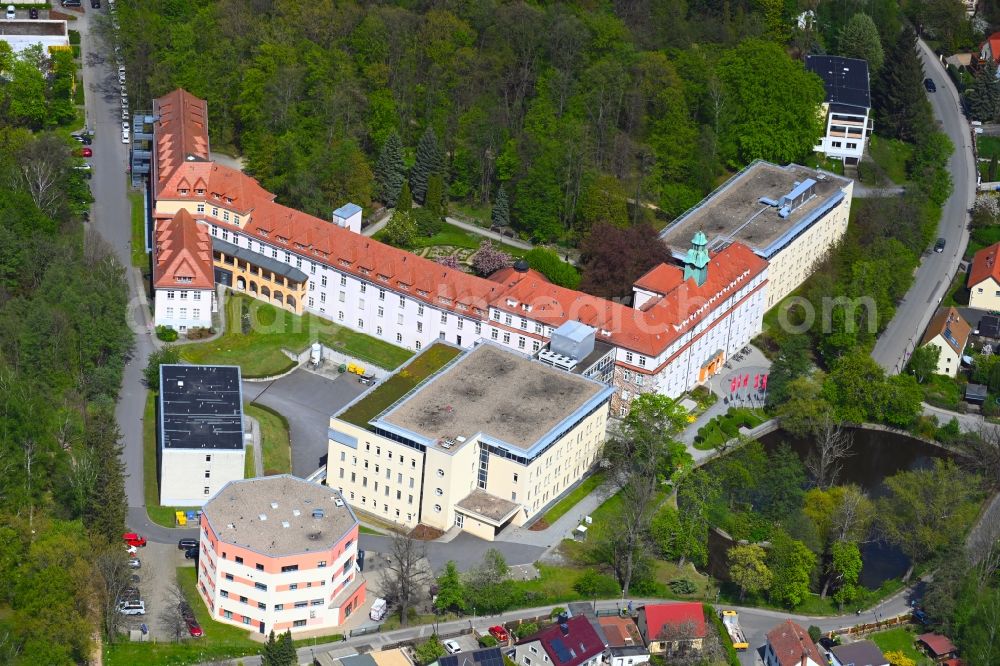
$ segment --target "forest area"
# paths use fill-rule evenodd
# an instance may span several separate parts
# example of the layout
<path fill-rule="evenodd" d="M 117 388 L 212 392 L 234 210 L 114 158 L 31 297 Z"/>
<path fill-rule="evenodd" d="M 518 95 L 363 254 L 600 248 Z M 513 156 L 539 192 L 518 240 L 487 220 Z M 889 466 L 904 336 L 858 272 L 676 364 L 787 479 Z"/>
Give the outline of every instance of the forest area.
<path fill-rule="evenodd" d="M 125 361 L 133 340 L 126 322 L 127 298 L 124 271 L 98 237 L 85 231 L 82 216 L 92 199 L 81 171 L 73 168 L 72 143 L 67 137 L 7 127 L 0 129 L 0 581 L 0 664 L 75 664 L 91 659 L 96 627 L 115 639 L 120 616 L 115 606 L 129 573 L 124 549 L 119 546 L 127 515 L 119 436 L 114 411 Z"/>

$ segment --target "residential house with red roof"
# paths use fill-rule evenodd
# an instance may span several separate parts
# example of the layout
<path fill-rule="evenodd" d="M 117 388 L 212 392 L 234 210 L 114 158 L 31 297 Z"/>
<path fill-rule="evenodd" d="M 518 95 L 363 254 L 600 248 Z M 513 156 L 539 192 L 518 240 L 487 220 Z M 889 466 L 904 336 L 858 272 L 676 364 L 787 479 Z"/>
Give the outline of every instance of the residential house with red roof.
<path fill-rule="evenodd" d="M 815 643 L 810 638 L 807 631 L 791 620 L 786 620 L 768 632 L 764 655 L 765 661 L 765 666 L 827 666 L 827 661 L 821 654 Z"/>
<path fill-rule="evenodd" d="M 957 376 L 961 363 L 961 358 L 971 333 L 971 328 L 955 307 L 938 308 L 938 310 L 930 321 L 920 346 L 932 345 L 939 350 L 937 369 L 936 373 L 952 377 Z"/>
<path fill-rule="evenodd" d="M 1000 256 L 1000 241 L 982 249 L 975 253 L 968 275 L 969 303 L 970 308 L 994 311 L 1000 309 Z"/>
<path fill-rule="evenodd" d="M 154 321 L 157 326 L 165 326 L 181 332 L 197 327 L 212 327 L 212 313 L 215 308 L 215 297 L 212 255 L 212 243 L 207 227 L 199 222 L 185 210 L 180 210 L 173 217 L 159 221 L 154 232 L 154 254 L 153 277 L 154 299 Z"/>
<path fill-rule="evenodd" d="M 597 623 L 600 631 L 608 648 L 608 663 L 612 666 L 634 666 L 650 661 L 649 651 L 635 622 L 629 617 L 607 616 L 601 616 L 594 619 Z"/>
<path fill-rule="evenodd" d="M 932 633 L 926 633 L 916 637 L 916 643 L 933 659 L 937 662 L 944 662 L 957 657 L 958 649 L 948 637 L 940 634 Z"/>
<path fill-rule="evenodd" d="M 581 616 L 575 616 L 547 627 L 532 635 L 517 642 L 513 651 L 506 653 L 518 666 L 596 666 L 603 661 L 606 646 L 588 618 Z"/>
<path fill-rule="evenodd" d="M 997 64 L 1000 60 L 1000 32 L 994 32 L 981 44 L 979 55 L 979 59 L 983 62 L 990 62 Z"/>
<path fill-rule="evenodd" d="M 645 640 L 650 653 L 664 655 L 668 657 L 701 650 L 707 631 L 703 604 L 696 602 L 678 602 L 674 603 L 648 604 L 639 609 L 637 624 Z"/>

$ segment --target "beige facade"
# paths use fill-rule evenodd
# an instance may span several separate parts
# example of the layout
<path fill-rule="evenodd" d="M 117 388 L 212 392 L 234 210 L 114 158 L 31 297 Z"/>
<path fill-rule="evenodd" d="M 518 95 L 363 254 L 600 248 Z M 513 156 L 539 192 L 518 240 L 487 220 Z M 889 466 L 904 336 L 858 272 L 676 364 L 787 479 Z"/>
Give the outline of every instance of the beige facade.
<path fill-rule="evenodd" d="M 1000 285 L 993 277 L 989 277 L 975 285 L 970 286 L 969 307 L 976 309 L 995 311 L 1000 311 Z"/>
<path fill-rule="evenodd" d="M 940 334 L 925 344 L 937 347 L 940 351 L 937 367 L 937 374 L 953 377 L 957 376 L 960 365 L 960 355 L 954 349 Z"/>
<path fill-rule="evenodd" d="M 520 525 L 532 519 L 584 476 L 594 466 L 605 438 L 611 389 L 595 381 L 549 367 L 486 342 L 426 380 L 421 389 L 408 395 L 365 425 L 353 421 L 352 407 L 376 395 L 379 386 L 330 420 L 327 484 L 340 489 L 353 508 L 411 528 L 419 523 L 444 531 L 457 527 L 486 539 L 493 539 L 506 525 Z M 480 400 L 461 401 L 449 393 L 450 386 L 467 380 L 476 385 L 491 384 L 490 378 L 479 377 L 478 369 L 487 362 L 509 363 L 519 380 L 506 385 L 492 381 L 495 392 L 512 394 L 508 400 L 484 390 Z M 550 386 L 557 384 L 564 388 L 535 398 L 539 405 L 524 404 L 516 386 L 525 385 L 530 392 L 532 384 Z M 442 436 L 425 423 L 427 419 L 447 423 L 443 430 L 454 435 Z"/>

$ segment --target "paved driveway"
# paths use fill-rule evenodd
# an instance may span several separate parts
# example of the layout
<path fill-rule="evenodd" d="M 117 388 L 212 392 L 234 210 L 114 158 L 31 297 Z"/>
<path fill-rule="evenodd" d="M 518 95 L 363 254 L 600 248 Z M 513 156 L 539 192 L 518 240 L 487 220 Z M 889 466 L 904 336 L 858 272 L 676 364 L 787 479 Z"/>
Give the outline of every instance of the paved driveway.
<path fill-rule="evenodd" d="M 369 388 L 357 382 L 353 375 L 341 375 L 334 379 L 299 368 L 289 375 L 269 382 L 243 382 L 244 400 L 262 404 L 275 410 L 284 416 L 289 422 L 292 451 L 292 471 L 296 476 L 306 477 L 320 467 L 320 459 L 327 454 L 329 416 Z"/>
<path fill-rule="evenodd" d="M 440 572 L 449 560 L 455 561 L 458 569 L 463 572 L 474 568 L 482 563 L 486 550 L 495 549 L 502 553 L 508 565 L 532 564 L 546 551 L 543 547 L 508 541 L 487 541 L 465 532 L 461 532 L 448 542 L 425 542 L 427 558 L 433 571 Z M 389 537 L 367 534 L 362 534 L 359 538 L 359 547 L 367 552 L 380 553 L 391 553 L 391 541 Z M 372 562 L 373 567 L 377 561 L 376 557 Z"/>

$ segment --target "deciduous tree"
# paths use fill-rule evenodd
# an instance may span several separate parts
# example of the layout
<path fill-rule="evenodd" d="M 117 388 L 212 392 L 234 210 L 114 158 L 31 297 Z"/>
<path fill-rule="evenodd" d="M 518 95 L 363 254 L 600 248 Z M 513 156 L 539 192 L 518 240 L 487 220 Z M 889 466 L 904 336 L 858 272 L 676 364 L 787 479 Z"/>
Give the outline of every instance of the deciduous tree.
<path fill-rule="evenodd" d="M 585 292 L 606 298 L 623 298 L 631 295 L 632 286 L 635 281 L 658 264 L 673 261 L 670 252 L 658 237 L 656 230 L 644 223 L 623 229 L 602 223 L 593 226 L 581 246 L 580 266 L 582 274 L 580 288 Z"/>
<path fill-rule="evenodd" d="M 927 344 L 916 348 L 913 352 L 908 363 L 908 370 L 916 379 L 918 383 L 922 384 L 929 379 L 931 375 L 937 372 L 938 361 L 940 356 L 940 347 L 931 344 Z"/>
<path fill-rule="evenodd" d="M 772 573 L 765 563 L 766 553 L 761 546 L 754 544 L 732 546 L 728 551 L 729 574 L 731 579 L 740 589 L 740 601 L 744 599 L 747 592 L 753 595 L 767 591 L 772 586 L 774 578 Z"/>
<path fill-rule="evenodd" d="M 479 248 L 472 258 L 472 265 L 475 272 L 482 276 L 487 276 L 503 268 L 510 266 L 513 262 L 511 256 L 505 252 L 494 247 L 491 240 L 487 239 L 481 242 Z"/>
<path fill-rule="evenodd" d="M 410 246 L 418 232 L 417 226 L 411 210 L 402 210 L 398 207 L 393 213 L 392 217 L 382 231 L 382 237 L 384 241 L 397 247 L 405 248 Z"/>
<path fill-rule="evenodd" d="M 464 612 L 466 605 L 466 592 L 455 562 L 449 560 L 442 575 L 437 580 L 437 595 L 434 601 L 434 608 L 439 612 L 455 611 L 460 613 Z"/>
<path fill-rule="evenodd" d="M 143 376 L 144 382 L 149 389 L 154 392 L 159 392 L 160 368 L 161 365 L 165 365 L 176 364 L 180 362 L 180 350 L 171 345 L 167 345 L 155 350 L 149 355 L 146 367 L 143 372 Z"/>
<path fill-rule="evenodd" d="M 770 549 L 767 558 L 767 564 L 774 577 L 774 581 L 769 590 L 769 595 L 772 600 L 792 608 L 801 604 L 808 594 L 812 572 L 816 565 L 816 556 L 805 544 L 792 538 L 782 529 L 776 529 L 772 536 Z"/>
<path fill-rule="evenodd" d="M 406 626 L 409 620 L 409 612 L 423 597 L 429 578 L 424 562 L 426 551 L 424 544 L 411 536 L 400 531 L 394 531 L 390 539 L 390 550 L 388 562 L 381 573 L 381 587 L 383 595 L 398 613 L 401 626 Z"/>

